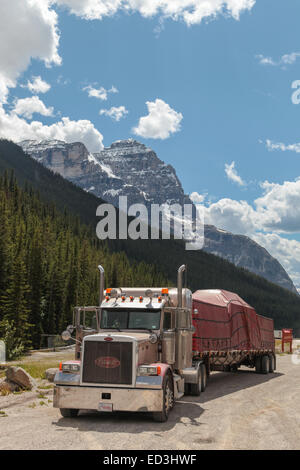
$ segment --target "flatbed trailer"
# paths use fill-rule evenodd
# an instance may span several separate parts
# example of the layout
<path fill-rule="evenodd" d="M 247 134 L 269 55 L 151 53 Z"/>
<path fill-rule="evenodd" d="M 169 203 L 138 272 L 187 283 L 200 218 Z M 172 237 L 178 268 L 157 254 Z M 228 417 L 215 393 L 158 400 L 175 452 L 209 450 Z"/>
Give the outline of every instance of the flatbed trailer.
<path fill-rule="evenodd" d="M 216 290 L 199 290 L 193 293 L 193 323 L 195 330 L 193 337 L 193 352 L 194 360 L 198 358 L 205 361 L 208 375 L 212 370 L 236 370 L 240 365 L 244 365 L 256 368 L 257 372 L 273 372 L 276 367 L 275 342 L 274 335 L 274 323 L 272 319 L 257 314 L 253 307 L 252 307 L 236 294 L 228 291 L 214 289 Z"/>

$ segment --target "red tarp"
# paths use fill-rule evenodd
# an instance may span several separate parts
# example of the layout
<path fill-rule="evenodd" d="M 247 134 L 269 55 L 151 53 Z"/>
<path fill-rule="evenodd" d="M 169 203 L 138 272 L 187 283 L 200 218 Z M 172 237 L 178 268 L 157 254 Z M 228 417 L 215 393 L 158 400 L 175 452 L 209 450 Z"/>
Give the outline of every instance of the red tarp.
<path fill-rule="evenodd" d="M 199 290 L 193 293 L 193 308 L 198 310 L 197 314 L 193 314 L 193 323 L 196 329 L 193 339 L 193 351 L 201 352 L 210 351 L 251 350 L 272 349 L 273 351 L 275 347 L 274 332 L 274 325 L 273 320 L 268 318 L 257 315 L 254 309 L 236 294 L 223 290 Z"/>

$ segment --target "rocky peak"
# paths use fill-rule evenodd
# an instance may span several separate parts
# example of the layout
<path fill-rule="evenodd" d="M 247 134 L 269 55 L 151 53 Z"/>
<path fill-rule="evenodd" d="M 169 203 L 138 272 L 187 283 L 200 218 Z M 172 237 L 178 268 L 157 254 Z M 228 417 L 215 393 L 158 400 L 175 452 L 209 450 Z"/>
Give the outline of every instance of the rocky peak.
<path fill-rule="evenodd" d="M 137 149 L 147 150 L 147 149 L 147 147 L 143 144 L 139 142 L 134 139 L 129 139 L 125 140 L 119 140 L 112 143 L 110 147 L 109 147 L 104 150 L 114 149 L 118 148 L 119 149 L 123 149 L 127 148 L 133 150 L 136 148 Z M 152 149 L 148 149 L 150 152 L 151 150 Z"/>

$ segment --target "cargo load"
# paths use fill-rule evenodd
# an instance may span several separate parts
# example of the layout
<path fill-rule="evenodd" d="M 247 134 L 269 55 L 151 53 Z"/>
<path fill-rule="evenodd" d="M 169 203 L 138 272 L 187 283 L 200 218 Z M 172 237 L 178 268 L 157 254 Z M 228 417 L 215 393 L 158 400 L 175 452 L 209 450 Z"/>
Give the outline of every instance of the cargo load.
<path fill-rule="evenodd" d="M 261 354 L 268 352 L 275 352 L 274 323 L 272 319 L 257 314 L 253 307 L 236 294 L 225 290 L 213 289 L 215 290 L 199 290 L 193 293 L 193 324 L 195 328 L 195 332 L 193 338 L 193 354 L 202 356 L 209 353 L 212 357 L 215 355 L 224 355 L 230 352 L 242 353 Z"/>

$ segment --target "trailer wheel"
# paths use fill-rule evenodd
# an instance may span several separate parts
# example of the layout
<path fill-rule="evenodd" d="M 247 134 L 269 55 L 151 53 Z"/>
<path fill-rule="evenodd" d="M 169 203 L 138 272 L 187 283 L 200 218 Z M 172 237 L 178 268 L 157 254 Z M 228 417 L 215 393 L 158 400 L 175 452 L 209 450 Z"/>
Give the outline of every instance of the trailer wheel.
<path fill-rule="evenodd" d="M 255 365 L 256 373 L 261 373 L 262 369 L 262 363 L 261 358 L 260 356 L 256 356 L 255 361 Z"/>
<path fill-rule="evenodd" d="M 268 374 L 270 369 L 270 363 L 269 356 L 267 355 L 263 355 L 262 358 L 261 362 L 262 364 L 261 369 L 261 373 L 264 374 Z"/>
<path fill-rule="evenodd" d="M 195 396 L 199 396 L 202 390 L 202 371 L 201 364 L 198 369 L 199 374 L 198 375 L 198 381 L 199 382 L 190 384 L 190 387 L 191 395 Z"/>
<path fill-rule="evenodd" d="M 269 359 L 269 371 L 270 373 L 274 373 L 275 367 L 275 359 L 273 355 L 274 354 L 270 354 Z"/>
<path fill-rule="evenodd" d="M 206 388 L 207 384 L 207 372 L 205 364 L 201 364 L 200 366 L 201 372 L 201 392 L 204 392 Z"/>
<path fill-rule="evenodd" d="M 79 413 L 79 409 L 69 409 L 61 408 L 60 411 L 61 415 L 66 418 L 71 417 L 69 418 L 77 417 L 78 413 Z"/>
<path fill-rule="evenodd" d="M 153 413 L 153 417 L 154 421 L 159 422 L 165 422 L 168 420 L 169 414 L 172 408 L 174 407 L 175 403 L 174 397 L 173 382 L 171 377 L 169 373 L 165 376 L 164 380 L 163 389 L 163 407 L 162 411 Z"/>

